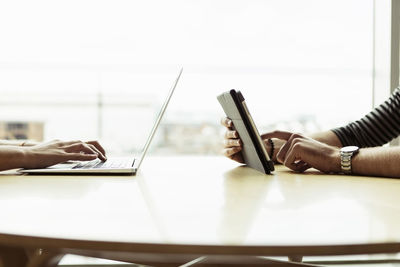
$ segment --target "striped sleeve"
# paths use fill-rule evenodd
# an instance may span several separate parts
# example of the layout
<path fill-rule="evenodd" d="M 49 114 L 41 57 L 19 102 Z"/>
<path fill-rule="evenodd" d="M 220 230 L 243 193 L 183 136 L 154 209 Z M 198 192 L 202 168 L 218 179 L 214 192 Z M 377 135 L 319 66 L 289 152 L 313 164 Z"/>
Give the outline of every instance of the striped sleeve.
<path fill-rule="evenodd" d="M 390 98 L 369 113 L 361 119 L 350 123 L 346 126 L 333 129 L 332 130 L 338 137 L 343 146 L 355 145 L 361 147 L 374 147 L 383 145 L 400 135 L 400 90 L 398 87 L 393 93 Z"/>

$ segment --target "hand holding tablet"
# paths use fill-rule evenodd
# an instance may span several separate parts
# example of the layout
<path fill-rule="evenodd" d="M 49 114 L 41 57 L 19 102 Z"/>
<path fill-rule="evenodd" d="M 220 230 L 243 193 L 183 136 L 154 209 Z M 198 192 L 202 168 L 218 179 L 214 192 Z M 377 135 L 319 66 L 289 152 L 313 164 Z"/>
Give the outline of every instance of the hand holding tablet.
<path fill-rule="evenodd" d="M 233 90 L 220 94 L 217 98 L 224 110 L 226 115 L 232 120 L 233 126 L 239 135 L 242 142 L 242 156 L 245 163 L 249 166 L 261 172 L 268 174 L 275 169 L 272 161 L 269 157 L 262 140 L 257 129 L 248 109 L 244 98 L 240 91 Z"/>

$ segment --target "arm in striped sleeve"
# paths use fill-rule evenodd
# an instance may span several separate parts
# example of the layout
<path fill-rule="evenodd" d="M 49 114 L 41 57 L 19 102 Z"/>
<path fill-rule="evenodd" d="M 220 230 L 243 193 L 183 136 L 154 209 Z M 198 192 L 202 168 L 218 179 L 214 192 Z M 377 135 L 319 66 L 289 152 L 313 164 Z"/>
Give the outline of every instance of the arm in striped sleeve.
<path fill-rule="evenodd" d="M 345 126 L 333 129 L 331 130 L 337 135 L 343 146 L 355 145 L 361 147 L 374 147 L 383 145 L 400 135 L 400 90 L 398 87 L 393 93 L 390 98 L 370 112 L 366 116 L 359 120 L 352 122 Z"/>

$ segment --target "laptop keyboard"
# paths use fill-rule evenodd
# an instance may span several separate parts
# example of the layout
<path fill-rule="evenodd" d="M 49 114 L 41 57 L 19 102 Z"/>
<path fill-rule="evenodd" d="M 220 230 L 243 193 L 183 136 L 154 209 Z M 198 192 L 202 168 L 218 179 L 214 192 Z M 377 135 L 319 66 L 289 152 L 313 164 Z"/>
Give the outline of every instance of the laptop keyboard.
<path fill-rule="evenodd" d="M 108 160 L 104 162 L 98 159 L 92 161 L 86 162 L 81 162 L 76 165 L 71 169 L 114 169 L 129 168 L 133 166 L 133 164 L 134 160 L 127 158 L 129 159 L 108 159 Z"/>

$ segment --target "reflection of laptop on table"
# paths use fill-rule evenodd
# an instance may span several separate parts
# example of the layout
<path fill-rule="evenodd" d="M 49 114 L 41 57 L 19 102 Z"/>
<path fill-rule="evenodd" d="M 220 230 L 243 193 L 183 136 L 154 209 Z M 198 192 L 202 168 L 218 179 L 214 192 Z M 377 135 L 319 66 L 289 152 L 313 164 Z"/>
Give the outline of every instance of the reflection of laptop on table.
<path fill-rule="evenodd" d="M 135 174 L 140 166 L 153 138 L 163 116 L 182 73 L 183 69 L 181 69 L 163 105 L 147 140 L 139 157 L 137 158 L 110 158 L 105 162 L 103 162 L 98 159 L 87 162 L 70 162 L 58 164 L 44 169 L 23 169 L 18 172 L 22 173 L 39 174 L 111 174 Z"/>

